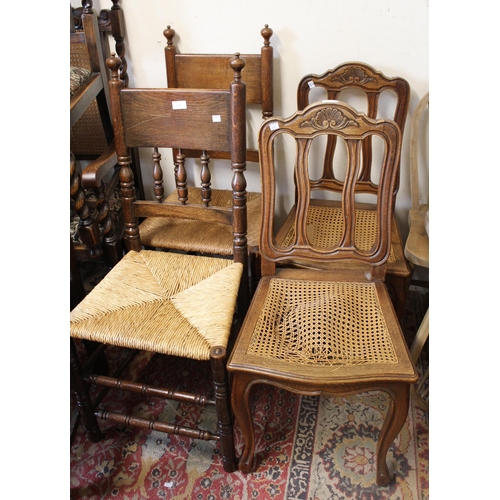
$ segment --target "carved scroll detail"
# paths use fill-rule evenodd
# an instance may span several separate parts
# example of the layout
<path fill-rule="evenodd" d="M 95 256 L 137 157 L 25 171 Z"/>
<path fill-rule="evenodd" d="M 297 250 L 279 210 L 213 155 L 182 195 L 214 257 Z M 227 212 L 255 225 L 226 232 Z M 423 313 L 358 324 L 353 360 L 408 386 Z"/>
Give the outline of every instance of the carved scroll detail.
<path fill-rule="evenodd" d="M 376 79 L 376 78 L 369 76 L 363 68 L 357 67 L 351 67 L 339 75 L 335 76 L 332 76 L 331 81 L 340 82 L 344 84 L 364 84 L 378 81 Z"/>
<path fill-rule="evenodd" d="M 339 109 L 323 108 L 310 121 L 306 121 L 301 124 L 301 127 L 309 126 L 317 130 L 337 130 L 345 128 L 348 126 L 360 126 L 354 120 L 348 119 Z"/>

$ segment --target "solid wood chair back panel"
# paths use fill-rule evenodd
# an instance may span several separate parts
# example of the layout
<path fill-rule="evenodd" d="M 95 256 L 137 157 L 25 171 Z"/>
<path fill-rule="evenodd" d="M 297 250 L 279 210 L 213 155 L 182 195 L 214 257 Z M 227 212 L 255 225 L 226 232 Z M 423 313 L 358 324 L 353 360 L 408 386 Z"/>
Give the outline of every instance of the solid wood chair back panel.
<path fill-rule="evenodd" d="M 246 105 L 245 84 L 240 77 L 246 62 L 237 55 L 225 63 L 233 69 L 232 79 L 227 83 L 227 90 L 161 89 L 134 89 L 124 88 L 124 82 L 119 79 L 120 58 L 113 56 L 106 61 L 112 73 L 110 88 L 116 149 L 120 168 L 120 182 L 125 224 L 125 234 L 127 249 L 140 251 L 141 246 L 138 219 L 145 217 L 161 217 L 195 219 L 233 225 L 233 258 L 235 262 L 241 262 L 247 269 L 248 261 L 246 234 L 247 230 L 245 162 L 246 142 Z M 176 155 L 176 166 L 183 174 L 179 174 L 178 201 L 164 202 L 163 175 L 158 148 L 209 150 L 226 151 L 230 153 L 233 176 L 231 182 L 231 205 L 222 209 L 211 205 L 209 198 L 201 204 L 190 202 L 184 176 L 183 155 Z M 133 147 L 153 148 L 155 194 L 156 202 L 136 200 L 133 174 L 130 168 L 131 160 L 130 152 Z M 211 191 L 209 187 L 202 185 L 202 193 Z"/>
<path fill-rule="evenodd" d="M 230 95 L 228 91 L 196 91 L 173 89 L 124 89 L 121 94 L 125 139 L 129 147 L 189 148 L 212 149 L 229 152 L 231 148 L 229 105 L 230 107 Z"/>
<path fill-rule="evenodd" d="M 226 89 L 227 81 L 232 80 L 232 74 L 227 67 L 227 60 L 231 55 L 217 54 L 179 54 L 173 40 L 176 32 L 168 25 L 163 34 L 167 40 L 167 45 L 165 49 L 165 56 L 168 88 Z M 272 117 L 274 102 L 273 95 L 273 47 L 269 43 L 274 31 L 266 24 L 260 33 L 264 40 L 260 53 L 246 54 L 241 56 L 246 62 L 242 77 L 246 84 L 246 95 L 247 103 L 262 104 L 262 118 Z"/>
<path fill-rule="evenodd" d="M 266 121 L 261 128 L 259 138 L 263 199 L 261 246 L 262 258 L 275 263 L 284 260 L 300 260 L 321 262 L 326 259 L 333 261 L 356 261 L 373 266 L 379 266 L 385 263 L 389 255 L 392 211 L 392 191 L 394 187 L 401 147 L 400 129 L 392 120 L 372 120 L 345 103 L 325 101 L 313 104 L 285 120 L 276 118 Z M 339 241 L 330 248 L 312 246 L 307 235 L 307 215 L 311 202 L 311 191 L 309 183 L 309 155 L 312 142 L 316 137 L 327 134 L 342 138 L 347 144 L 347 168 L 342 187 L 342 217 L 345 223 Z M 373 135 L 381 137 L 386 148 L 381 164 L 380 180 L 377 191 L 377 202 L 376 217 L 377 225 L 375 241 L 371 249 L 363 250 L 356 246 L 355 235 L 356 213 L 355 206 L 360 167 L 360 154 L 364 140 Z M 273 141 L 281 134 L 287 134 L 293 137 L 296 143 L 295 174 L 297 193 L 295 228 L 295 240 L 288 245 L 277 244 L 273 215 L 275 207 L 276 191 L 273 156 Z"/>
<path fill-rule="evenodd" d="M 175 54 L 176 72 L 176 87 L 188 89 L 227 89 L 227 82 L 232 81 L 233 73 L 227 62 L 231 57 L 231 55 L 219 55 L 209 54 L 205 55 L 193 54 Z M 262 103 L 262 86 L 261 59 L 259 55 L 251 54 L 242 54 L 241 56 L 245 61 L 245 67 L 242 72 L 242 77 L 246 85 L 247 103 L 254 103 L 258 104 Z"/>

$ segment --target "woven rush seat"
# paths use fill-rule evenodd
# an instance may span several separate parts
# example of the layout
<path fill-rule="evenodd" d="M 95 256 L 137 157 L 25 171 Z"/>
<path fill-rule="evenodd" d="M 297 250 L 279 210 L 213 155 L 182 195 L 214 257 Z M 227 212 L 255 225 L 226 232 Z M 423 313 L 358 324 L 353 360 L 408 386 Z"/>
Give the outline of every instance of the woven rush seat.
<path fill-rule="evenodd" d="M 166 248 L 183 251 L 204 253 L 228 256 L 233 254 L 233 239 L 232 226 L 225 224 L 208 224 L 203 221 L 197 220 L 156 217 L 149 217 L 139 225 L 141 242 L 147 247 L 156 248 Z M 247 235 L 248 247 L 257 246 L 259 240 L 261 216 L 260 193 L 247 192 Z M 232 190 L 212 190 L 212 198 L 211 205 L 228 208 L 232 206 Z M 188 204 L 197 204 L 202 205 L 201 189 L 190 187 Z M 177 191 L 166 197 L 166 202 L 172 202 L 177 201 Z"/>
<path fill-rule="evenodd" d="M 228 259 L 184 255 L 143 250 L 139 252 L 130 251 L 71 313 L 71 337 L 113 345 L 208 361 L 211 348 L 215 346 L 227 347 L 243 266 Z"/>
<path fill-rule="evenodd" d="M 398 363 L 395 351 L 384 317 L 381 313 L 380 303 L 373 283 L 329 282 L 302 280 L 271 279 L 267 296 L 257 322 L 247 353 L 273 359 L 305 365 L 341 366 Z"/>

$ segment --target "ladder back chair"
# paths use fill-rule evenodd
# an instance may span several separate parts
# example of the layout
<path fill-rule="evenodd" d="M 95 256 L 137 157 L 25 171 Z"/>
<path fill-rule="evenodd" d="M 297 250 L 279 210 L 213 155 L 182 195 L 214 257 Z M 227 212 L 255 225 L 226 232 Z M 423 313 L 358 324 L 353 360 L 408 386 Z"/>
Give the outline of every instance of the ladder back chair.
<path fill-rule="evenodd" d="M 216 224 L 209 227 L 199 221 L 149 218 L 140 225 L 141 239 L 146 246 L 154 248 L 165 248 L 216 255 L 232 255 L 232 236 L 229 226 Z M 168 26 L 164 33 L 167 40 L 165 55 L 168 88 L 201 89 L 225 89 L 232 78 L 231 69 L 227 64 L 228 55 L 220 54 L 180 54 L 174 44 L 175 30 Z M 217 163 L 210 160 L 229 159 L 228 152 L 213 150 L 202 151 L 185 148 L 174 152 L 175 184 L 189 186 L 186 192 L 187 202 L 202 203 L 206 200 L 207 186 L 211 193 L 211 201 L 214 206 L 231 207 L 231 190 L 211 189 L 211 171 Z M 261 107 L 263 119 L 273 116 L 273 48 L 269 42 L 274 32 L 266 25 L 260 32 L 264 40 L 260 53 L 241 54 L 246 63 L 241 75 L 246 85 L 246 103 Z M 247 192 L 247 201 L 248 225 L 247 229 L 248 249 L 254 249 L 258 243 L 260 215 L 260 193 Z M 196 158 L 201 162 L 200 179 L 186 179 L 184 170 L 179 170 L 176 157 L 180 154 L 187 158 Z M 258 149 L 246 148 L 246 161 L 258 163 L 259 159 Z M 167 201 L 178 199 L 178 193 L 175 192 L 166 197 Z"/>
<path fill-rule="evenodd" d="M 334 100 L 340 99 L 347 103 L 346 91 L 356 92 L 364 96 L 367 116 L 374 119 L 384 117 L 393 119 L 398 125 L 403 136 L 410 98 L 410 87 L 407 81 L 400 77 L 390 78 L 366 64 L 355 62 L 348 62 L 328 71 L 321 75 L 306 75 L 299 83 L 297 93 L 297 105 L 299 110 L 304 109 L 309 104 L 311 92 L 318 87 L 326 91 L 327 99 Z M 402 321 L 410 272 L 409 266 L 404 256 L 403 245 L 395 216 L 392 221 L 391 250 L 388 261 L 386 278 L 398 316 Z M 335 178 L 333 164 L 342 153 L 337 146 L 335 136 L 329 135 L 324 146 L 323 165 L 318 178 L 308 180 L 311 190 L 316 191 L 327 189 L 332 193 L 339 193 L 343 185 Z M 335 237 L 335 218 L 341 216 L 339 202 L 335 200 L 335 195 L 325 196 L 328 200 L 317 201 L 314 218 L 309 222 L 318 226 L 317 236 L 322 238 Z M 357 193 L 376 193 L 378 189 L 375 170 L 372 165 L 375 153 L 371 138 L 367 137 L 363 142 L 360 180 L 356 184 Z M 396 98 L 393 116 L 380 116 L 379 105 L 383 94 Z M 364 206 L 357 203 L 368 227 L 375 223 L 374 207 L 371 201 Z M 399 184 L 399 162 L 393 197 L 394 205 Z M 376 228 L 372 228 L 372 236 L 366 233 L 367 238 L 372 238 Z M 293 219 L 294 206 L 288 216 Z"/>
<path fill-rule="evenodd" d="M 263 206 L 261 240 L 262 276 L 228 362 L 228 370 L 232 378 L 232 406 L 244 439 L 244 449 L 239 461 L 239 469 L 248 473 L 255 468 L 255 449 L 250 397 L 253 385 L 264 383 L 304 395 L 345 395 L 378 390 L 388 392 L 391 403 L 378 441 L 376 481 L 380 486 L 390 481 L 386 460 L 388 448 L 399 432 L 407 417 L 410 385 L 416 380 L 416 372 L 383 279 L 390 250 L 390 233 L 394 191 L 401 144 L 399 127 L 391 120 L 372 120 L 348 105 L 337 101 L 325 101 L 312 104 L 287 119 L 275 118 L 262 123 L 259 137 Z M 336 241 L 318 245 L 315 238 L 315 227 L 309 224 L 309 214 L 316 209 L 310 198 L 309 165 L 312 142 L 327 134 L 345 142 L 347 153 L 347 169 L 342 188 L 341 213 Z M 285 242 L 275 224 L 276 182 L 273 149 L 276 139 L 284 134 L 292 138 L 296 145 L 295 170 L 297 201 L 293 215 L 294 237 Z M 375 215 L 377 228 L 372 245 L 366 246 L 359 233 L 367 228 L 357 216 L 355 200 L 361 169 L 360 161 L 363 144 L 368 136 L 377 136 L 384 144 Z M 297 261 L 307 263 L 336 262 L 359 263 L 363 268 L 328 270 L 287 267 L 287 263 Z"/>
<path fill-rule="evenodd" d="M 71 313 L 70 338 L 95 341 L 103 344 L 210 362 L 213 384 L 212 394 L 207 396 L 145 385 L 87 372 L 80 362 L 72 339 L 72 374 L 74 387 L 82 418 L 91 440 L 98 440 L 101 435 L 97 422 L 98 418 L 205 440 L 219 440 L 224 469 L 230 472 L 236 467 L 226 366 L 226 353 L 237 304 L 239 313 L 244 315 L 248 297 L 246 231 L 245 154 L 246 139 L 245 104 L 245 85 L 240 76 L 245 61 L 237 55 L 226 63 L 233 69 L 234 77 L 225 90 L 135 89 L 126 88 L 118 73 L 122 61 L 114 55 L 107 60 L 112 73 L 110 88 L 115 139 L 120 168 L 120 182 L 125 222 L 125 244 L 128 252 L 122 259 Z M 232 187 L 232 207 L 224 208 L 178 202 L 160 203 L 154 201 L 136 200 L 130 152 L 131 147 L 152 148 L 157 197 L 161 197 L 161 168 L 158 148 L 191 148 L 212 149 L 230 152 L 233 172 Z M 148 216 L 194 218 L 201 217 L 207 223 L 224 223 L 233 228 L 233 258 L 211 257 L 142 249 L 138 224 L 139 218 Z M 179 426 L 108 411 L 96 405 L 101 399 L 90 401 L 88 384 L 128 390 L 149 396 L 215 406 L 218 426 L 214 431 Z"/>

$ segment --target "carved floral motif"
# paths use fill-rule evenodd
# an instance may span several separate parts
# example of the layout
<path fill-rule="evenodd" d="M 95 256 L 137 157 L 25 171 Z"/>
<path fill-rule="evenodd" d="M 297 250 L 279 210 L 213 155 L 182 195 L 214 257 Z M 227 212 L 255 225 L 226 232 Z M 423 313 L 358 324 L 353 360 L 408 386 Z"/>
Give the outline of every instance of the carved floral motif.
<path fill-rule="evenodd" d="M 319 111 L 311 120 L 302 123 L 301 127 L 309 126 L 317 130 L 337 130 L 345 128 L 348 126 L 360 126 L 355 121 L 348 119 L 340 110 L 325 107 Z"/>

